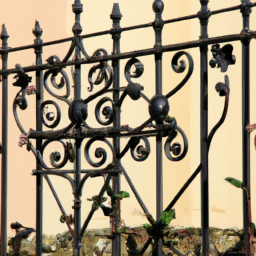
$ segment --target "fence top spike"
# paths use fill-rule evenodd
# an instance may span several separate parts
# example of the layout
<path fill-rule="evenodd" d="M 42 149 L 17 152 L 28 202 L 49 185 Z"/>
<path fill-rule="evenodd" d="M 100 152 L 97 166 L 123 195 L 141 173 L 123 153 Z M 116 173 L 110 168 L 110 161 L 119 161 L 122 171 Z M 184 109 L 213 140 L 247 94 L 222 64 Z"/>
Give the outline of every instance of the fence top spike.
<path fill-rule="evenodd" d="M 119 19 L 119 21 L 122 17 L 122 15 L 120 11 L 119 4 L 120 3 L 114 3 L 113 6 L 112 13 L 110 14 L 110 18 L 113 19 Z"/>
<path fill-rule="evenodd" d="M 38 20 L 35 21 L 35 26 L 33 30 L 32 31 L 32 32 L 36 38 L 40 38 L 43 32 L 43 30 L 41 28 Z"/>
<path fill-rule="evenodd" d="M 1 35 L 1 39 L 8 38 L 9 36 L 7 31 L 6 28 L 5 24 L 3 24 L 2 27 Z"/>

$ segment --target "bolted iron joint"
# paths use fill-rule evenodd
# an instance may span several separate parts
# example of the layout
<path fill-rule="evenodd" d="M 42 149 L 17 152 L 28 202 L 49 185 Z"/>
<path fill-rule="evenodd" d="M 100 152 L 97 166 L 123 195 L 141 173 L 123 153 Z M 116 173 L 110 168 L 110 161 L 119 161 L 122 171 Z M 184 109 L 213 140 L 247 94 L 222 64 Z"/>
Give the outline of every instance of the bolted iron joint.
<path fill-rule="evenodd" d="M 251 0 L 241 0 L 242 4 L 241 5 L 240 13 L 241 12 L 243 16 L 249 16 L 252 11 L 251 7 L 254 5 L 249 1 Z"/>
<path fill-rule="evenodd" d="M 79 14 L 83 12 L 83 4 L 81 4 L 80 0 L 79 1 L 75 1 L 75 2 L 76 3 L 72 4 L 72 9 L 75 14 Z"/>

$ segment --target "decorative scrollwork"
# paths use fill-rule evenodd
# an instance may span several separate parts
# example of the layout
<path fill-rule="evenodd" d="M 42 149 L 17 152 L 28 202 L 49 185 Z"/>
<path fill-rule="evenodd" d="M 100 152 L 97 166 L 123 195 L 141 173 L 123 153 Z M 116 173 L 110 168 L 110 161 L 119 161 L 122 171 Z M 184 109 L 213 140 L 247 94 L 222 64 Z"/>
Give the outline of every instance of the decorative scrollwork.
<path fill-rule="evenodd" d="M 28 86 L 28 85 L 31 81 L 32 77 L 30 77 L 27 75 L 19 64 L 16 64 L 15 67 L 21 71 L 16 75 L 15 74 L 14 78 L 17 79 L 13 84 L 14 86 L 21 87 L 20 91 L 16 94 L 13 104 L 13 112 L 16 123 L 20 130 L 23 134 L 27 135 L 27 131 L 26 133 L 25 131 L 19 120 L 17 113 L 17 107 L 18 105 L 21 110 L 25 110 L 27 108 L 28 104 L 26 97 L 26 93 Z"/>
<path fill-rule="evenodd" d="M 132 158 L 136 161 L 143 161 L 147 159 L 149 155 L 150 151 L 150 144 L 147 138 L 147 137 L 144 136 L 139 139 L 142 139 L 145 145 L 145 147 L 144 147 L 141 145 L 139 145 L 139 142 L 135 144 L 132 145 L 130 149 Z"/>
<path fill-rule="evenodd" d="M 189 64 L 188 72 L 187 73 L 184 79 L 171 91 L 165 96 L 167 99 L 169 98 L 177 92 L 184 86 L 191 76 L 193 72 L 194 66 L 193 60 L 191 56 L 191 55 L 184 51 L 179 51 L 181 52 L 177 52 L 173 57 L 172 62 L 172 68 L 176 73 L 180 73 L 184 72 L 186 68 L 186 64 L 184 60 L 182 60 L 180 61 L 180 65 L 178 65 L 178 61 L 180 57 L 184 55 L 187 57 Z"/>
<path fill-rule="evenodd" d="M 90 157 L 89 152 L 91 145 L 96 141 L 102 141 L 106 143 L 109 147 L 111 149 L 113 156 L 114 154 L 113 148 L 110 142 L 103 137 L 96 137 L 91 139 L 90 139 L 87 143 L 84 150 L 85 157 L 89 164 L 94 167 L 99 167 L 103 165 L 106 161 L 107 157 L 107 153 L 106 153 L 105 149 L 104 149 L 100 147 L 96 149 L 95 153 L 95 157 L 97 158 L 101 158 L 102 159 L 98 162 L 97 163 L 92 161 Z M 112 160 L 113 162 L 113 159 Z"/>
<path fill-rule="evenodd" d="M 131 79 L 132 78 L 138 78 L 143 74 L 144 70 L 144 65 L 136 58 L 132 58 L 126 63 L 125 70 L 125 77 L 128 83 L 133 83 Z M 131 75 L 131 68 L 134 64 L 135 68 L 134 75 Z"/>
<path fill-rule="evenodd" d="M 103 97 L 97 104 L 95 110 L 95 115 L 98 122 L 102 125 L 108 125 L 112 123 L 114 118 L 113 111 L 115 108 L 115 104 L 112 99 L 108 97 Z M 112 106 L 112 108 L 108 106 L 104 107 L 102 111 L 102 113 L 105 117 L 105 119 L 109 119 L 106 122 L 102 121 L 101 117 L 100 116 L 100 110 L 103 104 L 107 102 L 111 102 Z"/>
<path fill-rule="evenodd" d="M 144 65 L 136 58 L 132 58 L 126 63 L 125 70 L 125 77 L 128 83 L 127 90 L 126 88 L 127 93 L 130 97 L 130 98 L 134 100 L 138 100 L 141 96 L 140 92 L 145 88 L 138 83 L 136 83 L 132 82 L 131 78 L 138 78 L 143 74 L 144 70 Z M 131 75 L 131 69 L 134 64 L 135 68 L 134 75 Z"/>
<path fill-rule="evenodd" d="M 109 85 L 108 84 L 108 80 L 109 80 L 107 73 L 107 67 L 110 65 L 106 64 L 108 63 L 103 61 L 99 63 L 101 64 L 96 65 L 91 68 L 89 72 L 88 79 L 90 86 L 89 88 L 88 86 L 88 90 L 90 93 L 93 89 L 93 85 L 99 85 L 105 78 L 105 86 Z M 104 56 L 108 56 L 108 54 L 106 50 L 101 48 L 99 49 L 98 49 L 93 53 L 92 57 L 100 57 L 102 53 L 103 55 Z M 93 83 L 92 77 L 93 73 L 95 73 L 97 69 L 100 69 L 96 79 Z"/>
<path fill-rule="evenodd" d="M 58 104 L 53 101 L 49 100 L 47 100 L 41 104 L 41 111 L 42 121 L 45 126 L 49 128 L 55 128 L 59 124 L 61 117 L 61 111 L 58 105 Z M 57 116 L 53 115 L 53 112 L 49 112 L 45 114 L 44 112 L 47 105 L 53 105 L 55 107 L 57 114 Z M 46 120 L 45 121 L 45 116 L 48 121 L 53 121 L 55 118 L 55 120 L 52 124 L 48 124 Z"/>
<path fill-rule="evenodd" d="M 179 161 L 183 159 L 185 157 L 188 150 L 188 141 L 186 136 L 182 129 L 178 126 L 177 125 L 176 129 L 171 131 L 168 137 L 164 146 L 166 156 L 169 160 L 174 161 Z M 178 134 L 177 131 L 180 133 L 183 139 L 183 144 L 184 144 L 182 153 L 181 151 L 181 147 L 179 143 L 175 143 L 172 145 L 171 146 L 172 141 L 176 138 L 177 134 Z M 177 157 L 173 157 L 170 152 L 173 152 L 174 155 L 180 155 Z"/>
<path fill-rule="evenodd" d="M 60 70 L 57 68 L 53 69 L 51 69 L 46 71 L 44 74 L 44 85 L 46 90 L 54 97 L 60 100 L 65 101 L 69 106 L 71 103 L 71 102 L 68 98 L 70 95 L 70 84 L 69 79 L 67 73 L 62 69 Z M 53 93 L 49 87 L 48 83 L 48 79 L 51 74 L 51 82 L 54 87 L 55 88 L 59 90 L 60 89 L 64 87 L 65 84 L 66 86 L 66 94 L 62 96 Z M 57 72 L 62 74 L 61 80 L 59 84 L 56 83 L 56 78 Z M 58 60 L 60 59 L 55 55 L 54 55 L 47 59 L 48 64 L 49 63 L 52 63 L 54 58 Z"/>
<path fill-rule="evenodd" d="M 43 158 L 43 154 L 45 149 L 50 143 L 55 142 L 60 142 L 64 149 L 64 155 L 63 159 L 59 164 L 58 162 L 60 161 L 61 157 L 60 152 L 56 151 L 51 153 L 50 156 L 50 162 L 53 167 L 58 169 L 64 167 L 69 159 L 69 154 L 68 149 L 64 141 L 60 140 L 56 140 L 48 139 L 50 140 L 46 140 L 42 145 L 41 150 L 41 155 Z"/>

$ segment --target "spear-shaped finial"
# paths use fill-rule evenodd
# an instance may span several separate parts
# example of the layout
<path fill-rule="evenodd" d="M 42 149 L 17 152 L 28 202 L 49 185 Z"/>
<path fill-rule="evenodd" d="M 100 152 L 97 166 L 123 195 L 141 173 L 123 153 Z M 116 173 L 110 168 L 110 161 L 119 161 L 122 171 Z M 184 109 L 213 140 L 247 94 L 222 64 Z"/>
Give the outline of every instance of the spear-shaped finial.
<path fill-rule="evenodd" d="M 83 11 L 83 3 L 82 5 L 81 0 L 75 0 L 74 4 L 72 5 L 72 9 L 75 14 L 75 23 L 73 27 L 72 26 L 72 30 L 74 34 L 74 35 L 78 35 L 81 34 L 82 30 L 82 28 L 80 24 L 80 15 Z"/>
<path fill-rule="evenodd" d="M 40 38 L 43 32 L 43 30 L 41 28 L 38 20 L 35 21 L 35 26 L 32 31 L 32 32 L 36 38 Z"/>
<path fill-rule="evenodd" d="M 32 32 L 36 38 L 34 41 L 35 47 L 35 53 L 38 54 L 42 53 L 42 46 L 43 42 L 41 38 L 41 36 L 43 32 L 43 30 L 41 28 L 38 20 L 36 20 L 35 23 L 35 25 L 32 31 Z"/>
<path fill-rule="evenodd" d="M 110 17 L 113 21 L 113 28 L 120 28 L 120 21 L 122 17 L 121 11 L 120 13 L 119 3 L 114 3 L 113 5 L 112 14 L 111 12 Z"/>
<path fill-rule="evenodd" d="M 8 44 L 7 41 L 9 37 L 8 33 L 6 29 L 5 24 L 3 24 L 2 26 L 1 37 L 0 35 L 2 42 L 2 49 L 6 49 L 8 48 Z"/>

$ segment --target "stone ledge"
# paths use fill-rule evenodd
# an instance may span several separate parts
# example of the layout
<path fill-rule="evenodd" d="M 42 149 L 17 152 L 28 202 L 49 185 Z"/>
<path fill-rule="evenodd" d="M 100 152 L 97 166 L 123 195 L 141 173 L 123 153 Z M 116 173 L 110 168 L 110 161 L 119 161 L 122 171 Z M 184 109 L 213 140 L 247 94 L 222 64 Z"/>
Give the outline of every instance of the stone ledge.
<path fill-rule="evenodd" d="M 210 235 L 210 252 L 212 256 L 218 256 L 223 255 L 227 252 L 241 252 L 243 245 L 243 231 L 235 228 L 227 229 L 220 229 L 211 227 L 209 231 Z M 201 252 L 201 228 L 189 227 L 170 227 L 168 234 L 165 236 L 165 240 L 172 240 L 175 248 L 185 255 L 192 256 L 200 256 Z M 107 233 L 111 230 L 107 229 L 100 229 L 96 230 L 86 230 L 82 239 L 82 246 L 81 251 L 83 256 L 99 255 L 110 256 L 111 254 L 111 240 L 106 237 Z M 71 234 L 67 231 L 61 234 L 53 235 L 43 235 L 43 249 L 44 253 L 41 255 L 54 256 L 65 255 L 72 256 L 72 250 L 73 246 Z M 121 255 L 126 256 L 137 255 L 147 241 L 149 236 L 145 227 L 141 226 L 127 230 L 125 234 L 121 233 Z M 35 256 L 35 249 L 36 237 L 30 237 L 27 239 L 22 239 L 19 254 L 22 256 Z M 163 253 L 166 255 L 170 255 L 177 256 L 168 247 L 163 246 Z M 152 245 L 149 246 L 143 255 L 148 256 L 152 255 Z M 255 252 L 256 240 L 253 243 L 251 250 L 251 256 Z M 15 255 L 12 246 L 10 246 L 9 255 Z M 131 235 L 134 231 L 138 233 Z"/>

